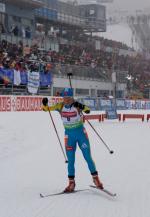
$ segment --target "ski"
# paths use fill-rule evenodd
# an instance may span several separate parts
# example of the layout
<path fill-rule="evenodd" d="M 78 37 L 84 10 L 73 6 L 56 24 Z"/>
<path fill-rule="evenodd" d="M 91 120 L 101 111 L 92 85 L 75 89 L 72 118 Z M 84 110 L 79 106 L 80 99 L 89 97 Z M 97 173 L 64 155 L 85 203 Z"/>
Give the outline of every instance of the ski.
<path fill-rule="evenodd" d="M 116 195 L 116 193 L 113 193 L 106 189 L 102 189 L 95 187 L 97 186 L 91 185 L 89 186 L 92 188 L 94 188 L 103 192 L 112 197 L 115 197 Z"/>
<path fill-rule="evenodd" d="M 43 198 L 52 196 L 63 195 L 73 194 L 79 192 L 85 191 L 88 189 L 78 189 L 80 190 L 75 190 L 72 192 L 66 192 L 62 191 L 57 193 L 48 194 L 44 194 L 40 193 L 40 197 Z"/>
<path fill-rule="evenodd" d="M 55 193 L 49 194 L 44 194 L 40 193 L 40 197 L 43 198 L 54 196 L 63 195 L 74 194 L 75 193 L 85 191 L 90 189 L 78 189 L 80 190 L 75 190 L 72 192 L 65 192 L 63 191 Z M 93 185 L 90 185 L 91 188 L 94 188 L 98 190 L 103 192 L 112 197 L 115 197 L 116 195 L 116 193 L 113 193 L 106 189 L 100 189 Z"/>

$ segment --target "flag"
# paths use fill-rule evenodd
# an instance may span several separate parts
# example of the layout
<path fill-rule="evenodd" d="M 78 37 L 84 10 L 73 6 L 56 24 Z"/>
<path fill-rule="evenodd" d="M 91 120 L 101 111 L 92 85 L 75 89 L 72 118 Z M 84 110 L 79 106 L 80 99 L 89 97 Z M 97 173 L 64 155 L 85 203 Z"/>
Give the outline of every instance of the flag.
<path fill-rule="evenodd" d="M 13 70 L 8 69 L 4 69 L 0 68 L 0 77 L 3 81 L 5 85 L 9 85 L 7 84 L 12 83 L 14 74 L 13 75 Z"/>
<path fill-rule="evenodd" d="M 52 76 L 50 72 L 46 73 L 41 72 L 40 75 L 40 86 L 45 87 L 43 86 L 48 86 L 52 84 Z"/>
<path fill-rule="evenodd" d="M 21 82 L 20 70 L 19 72 L 19 70 L 15 70 L 14 68 L 14 85 L 15 85 L 19 86 Z"/>
<path fill-rule="evenodd" d="M 36 94 L 37 94 L 39 86 L 40 81 L 40 77 L 39 72 L 28 72 L 28 89 L 29 93 Z"/>

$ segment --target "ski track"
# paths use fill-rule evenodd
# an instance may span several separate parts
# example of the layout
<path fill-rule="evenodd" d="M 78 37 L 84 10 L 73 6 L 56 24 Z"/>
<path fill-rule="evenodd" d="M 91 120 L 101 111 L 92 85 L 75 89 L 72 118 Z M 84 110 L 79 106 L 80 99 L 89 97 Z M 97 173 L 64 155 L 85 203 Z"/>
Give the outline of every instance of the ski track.
<path fill-rule="evenodd" d="M 99 216 L 104 217 L 150 217 L 150 212 L 149 208 L 150 200 L 150 193 L 149 189 L 150 183 L 150 173 L 149 168 L 150 160 L 150 145 L 149 147 L 150 136 L 149 132 L 150 128 L 150 124 L 146 122 L 143 123 L 138 120 L 127 121 L 124 123 L 116 121 L 105 121 L 103 124 L 96 121 L 90 121 L 107 144 L 114 150 L 114 154 L 110 155 L 104 146 L 95 135 L 88 124 L 85 124 L 91 143 L 92 154 L 95 161 L 102 180 L 108 189 L 117 194 L 117 197 L 112 198 L 102 192 L 99 192 L 95 189 L 91 189 L 87 186 L 93 183 L 89 174 L 86 163 L 84 161 L 81 152 L 77 148 L 76 165 L 76 179 L 77 189 L 82 189 L 89 188 L 90 190 L 69 195 L 61 195 L 44 198 L 40 198 L 39 193 L 47 194 L 59 192 L 63 190 L 67 183 L 66 165 L 63 158 L 55 133 L 47 113 L 39 112 L 31 112 L 27 113 L 23 112 L 21 113 L 0 113 L 0 128 L 1 132 L 0 137 L 0 170 L 1 174 L 0 183 L 0 217 L 84 217 L 95 217 Z M 52 113 L 56 122 L 61 140 L 63 141 L 63 128 L 57 113 Z"/>

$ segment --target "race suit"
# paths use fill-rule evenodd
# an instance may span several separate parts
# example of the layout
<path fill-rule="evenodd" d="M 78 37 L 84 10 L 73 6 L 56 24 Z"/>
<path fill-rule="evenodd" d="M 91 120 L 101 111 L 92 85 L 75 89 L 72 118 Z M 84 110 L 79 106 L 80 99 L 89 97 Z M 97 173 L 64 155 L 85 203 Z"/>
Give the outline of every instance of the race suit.
<path fill-rule="evenodd" d="M 77 143 L 82 152 L 84 158 L 87 163 L 89 169 L 91 173 L 92 174 L 93 174 L 97 173 L 96 169 L 95 164 L 92 158 L 90 149 L 90 145 L 87 133 L 85 127 L 84 129 L 82 118 L 80 114 L 80 110 L 72 105 L 73 106 L 63 105 L 63 103 L 58 103 L 53 106 L 43 106 L 43 110 L 46 111 L 52 111 L 56 110 L 59 111 L 62 119 L 65 130 L 65 145 L 66 153 L 68 160 L 68 177 L 70 178 L 74 178 L 75 176 L 75 154 L 77 146 Z M 83 111 L 90 108 L 86 106 L 85 106 Z"/>

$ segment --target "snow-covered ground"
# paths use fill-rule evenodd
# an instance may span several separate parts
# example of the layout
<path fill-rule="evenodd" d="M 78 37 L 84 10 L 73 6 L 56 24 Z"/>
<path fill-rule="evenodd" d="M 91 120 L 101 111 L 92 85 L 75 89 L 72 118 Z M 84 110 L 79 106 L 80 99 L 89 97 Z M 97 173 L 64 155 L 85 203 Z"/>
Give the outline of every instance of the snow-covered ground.
<path fill-rule="evenodd" d="M 149 207 L 150 201 L 150 171 L 149 167 L 150 163 L 150 122 L 143 123 L 139 120 L 127 120 L 125 123 L 116 121 L 106 121 L 102 124 L 97 121 L 91 121 L 93 125 L 108 145 L 115 151 L 111 156 L 107 150 L 95 134 L 88 124 L 84 124 L 88 132 L 91 143 L 92 154 L 105 187 L 117 193 L 117 197 L 113 199 L 95 190 L 89 190 L 69 195 L 64 195 L 49 197 L 43 199 L 39 197 L 39 193 L 53 193 L 58 192 L 64 189 L 67 183 L 67 169 L 52 125 L 48 113 L 40 112 L 16 112 L 8 113 L 0 113 L 0 217 L 94 217 L 150 217 L 150 211 Z M 79 149 L 77 149 L 76 158 L 76 179 L 77 189 L 86 189 L 92 182 L 91 177 Z M 63 127 L 58 114 L 53 112 L 53 117 L 57 126 L 58 131 L 63 143 Z"/>

